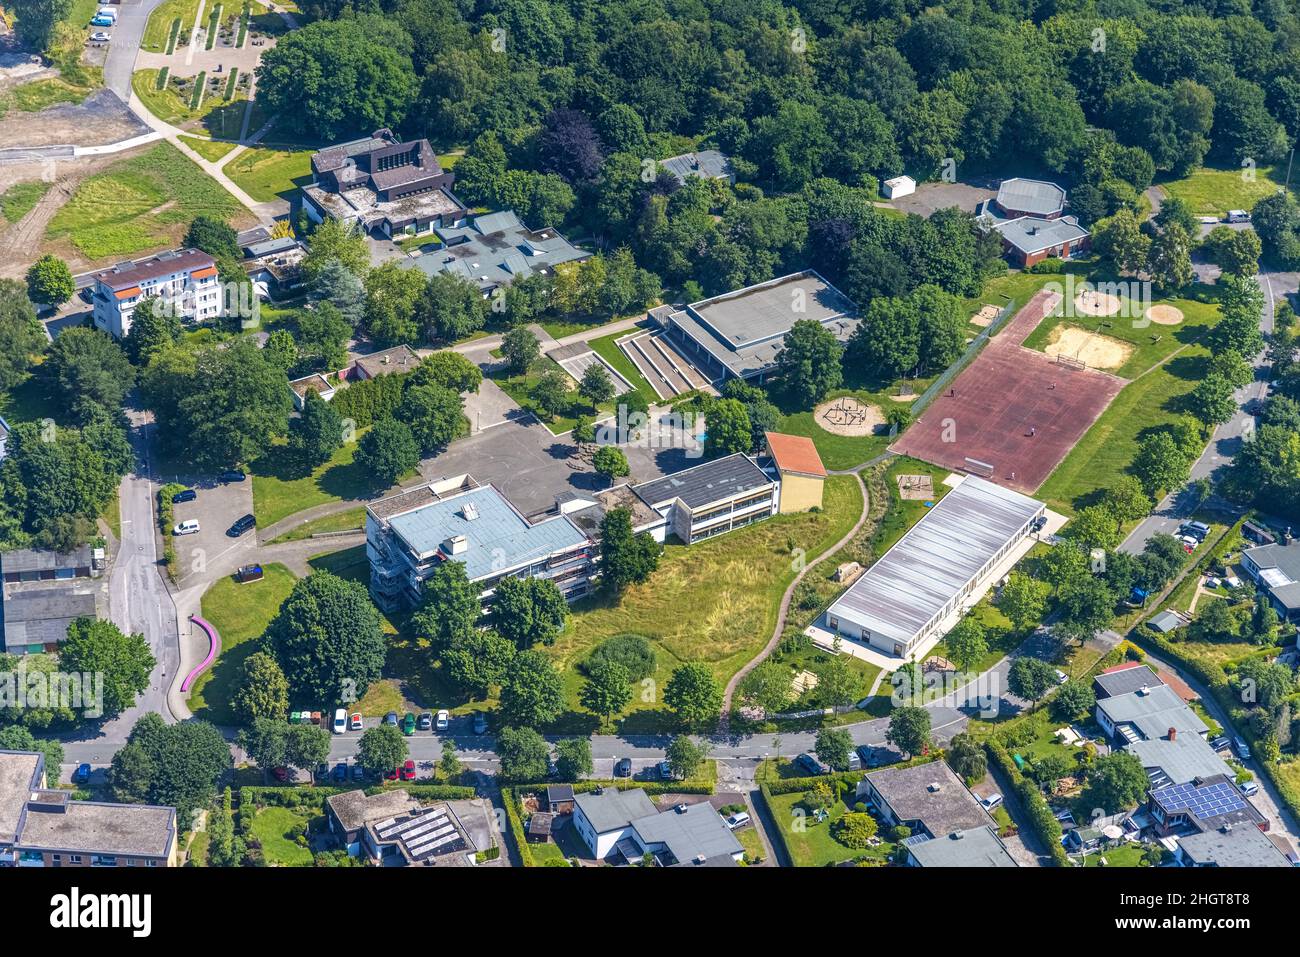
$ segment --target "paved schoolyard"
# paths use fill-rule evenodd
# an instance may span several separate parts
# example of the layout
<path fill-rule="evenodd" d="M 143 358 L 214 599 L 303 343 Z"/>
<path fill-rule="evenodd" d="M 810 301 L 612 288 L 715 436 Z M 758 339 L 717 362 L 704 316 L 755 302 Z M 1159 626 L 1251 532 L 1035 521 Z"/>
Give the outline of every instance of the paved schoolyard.
<path fill-rule="evenodd" d="M 938 182 L 918 184 L 916 191 L 908 196 L 889 201 L 890 205 L 905 213 L 913 213 L 927 218 L 938 210 L 955 206 L 967 212 L 974 213 L 982 202 L 996 195 L 996 184 L 986 183 L 950 183 Z"/>

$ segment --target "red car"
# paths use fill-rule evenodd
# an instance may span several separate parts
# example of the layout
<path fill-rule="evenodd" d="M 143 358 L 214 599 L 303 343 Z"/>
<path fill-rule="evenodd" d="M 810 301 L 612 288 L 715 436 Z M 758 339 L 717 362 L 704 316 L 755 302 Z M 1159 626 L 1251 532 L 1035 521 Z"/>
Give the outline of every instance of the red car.
<path fill-rule="evenodd" d="M 289 771 L 286 767 L 276 767 L 272 769 L 272 775 L 277 781 L 284 782 L 288 781 L 290 776 Z"/>
<path fill-rule="evenodd" d="M 383 776 L 385 781 L 397 781 L 399 774 L 399 769 L 396 768 L 391 771 L 385 772 Z"/>
<path fill-rule="evenodd" d="M 401 770 L 401 779 L 404 781 L 414 781 L 416 774 L 415 761 L 408 759 L 403 766 Z"/>

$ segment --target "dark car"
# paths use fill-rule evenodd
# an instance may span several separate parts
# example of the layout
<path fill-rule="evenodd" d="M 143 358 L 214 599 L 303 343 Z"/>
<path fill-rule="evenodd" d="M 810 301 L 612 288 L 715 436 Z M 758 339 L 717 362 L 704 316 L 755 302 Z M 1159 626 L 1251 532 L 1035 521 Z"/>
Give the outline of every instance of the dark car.
<path fill-rule="evenodd" d="M 481 712 L 475 714 L 473 721 L 473 733 L 477 735 L 481 735 L 486 733 L 488 729 L 488 723 L 486 715 Z"/>
<path fill-rule="evenodd" d="M 172 497 L 172 504 L 178 504 L 193 501 L 197 498 L 197 492 L 191 488 L 187 488 L 175 493 Z"/>
<path fill-rule="evenodd" d="M 354 764 L 351 769 L 351 779 L 356 782 L 364 781 L 366 777 L 366 773 L 363 767 L 359 764 Z"/>
<path fill-rule="evenodd" d="M 234 522 L 227 532 L 228 536 L 237 538 L 255 527 L 255 517 L 251 514 L 246 514 Z"/>
<path fill-rule="evenodd" d="M 794 761 L 795 766 L 804 771 L 806 774 L 815 776 L 824 775 L 830 773 L 830 769 L 813 755 L 810 753 L 804 753 L 799 755 Z"/>
<path fill-rule="evenodd" d="M 335 781 L 340 782 L 345 782 L 348 777 L 348 767 L 346 763 L 340 762 L 334 767 L 332 776 Z"/>
<path fill-rule="evenodd" d="M 219 480 L 224 483 L 239 482 L 245 481 L 247 475 L 242 471 L 234 469 L 223 471 L 219 476 Z"/>
<path fill-rule="evenodd" d="M 630 758 L 624 758 L 619 760 L 615 763 L 613 772 L 615 777 L 631 777 L 632 773 L 632 763 Z"/>
<path fill-rule="evenodd" d="M 91 774 L 91 766 L 87 763 L 81 763 L 72 776 L 73 783 L 78 784 L 88 784 Z"/>
<path fill-rule="evenodd" d="M 319 781 L 325 781 L 329 776 L 329 772 L 330 770 L 328 764 L 323 762 L 318 764 L 315 770 L 315 779 Z"/>
<path fill-rule="evenodd" d="M 399 720 L 397 712 L 393 711 L 389 711 L 385 716 L 382 724 L 394 726 L 399 726 Z"/>

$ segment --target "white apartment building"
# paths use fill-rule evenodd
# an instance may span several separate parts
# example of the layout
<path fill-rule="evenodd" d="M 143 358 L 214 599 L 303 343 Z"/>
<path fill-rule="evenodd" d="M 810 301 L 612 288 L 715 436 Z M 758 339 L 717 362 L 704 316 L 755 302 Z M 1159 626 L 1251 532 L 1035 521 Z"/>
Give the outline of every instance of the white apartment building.
<path fill-rule="evenodd" d="M 158 297 L 172 304 L 183 318 L 201 322 L 216 318 L 222 313 L 222 296 L 215 259 L 195 248 L 163 253 L 136 263 L 124 263 L 95 275 L 93 291 L 93 312 L 95 326 L 121 340 L 129 333 L 134 309 L 145 298 Z"/>

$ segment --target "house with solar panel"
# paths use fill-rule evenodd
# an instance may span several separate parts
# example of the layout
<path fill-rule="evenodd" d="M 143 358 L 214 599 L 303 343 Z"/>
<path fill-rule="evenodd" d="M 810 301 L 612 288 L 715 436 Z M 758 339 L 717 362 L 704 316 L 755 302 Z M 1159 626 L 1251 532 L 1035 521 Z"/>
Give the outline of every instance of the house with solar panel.
<path fill-rule="evenodd" d="M 1249 801 L 1241 791 L 1230 774 L 1218 774 L 1177 784 L 1170 784 L 1150 791 L 1147 805 L 1156 834 L 1161 837 L 1186 835 L 1216 831 L 1225 828 L 1249 827 L 1265 833 L 1269 828 L 1269 821 Z"/>
<path fill-rule="evenodd" d="M 562 513 L 531 522 L 493 485 L 479 485 L 470 475 L 464 475 L 405 491 L 366 506 L 366 550 L 371 569 L 370 591 L 378 606 L 386 611 L 417 606 L 422 599 L 424 582 L 445 561 L 464 563 L 469 580 L 479 587 L 483 603 L 490 604 L 495 584 L 506 577 L 533 577 L 553 581 L 568 601 L 586 595 L 594 569 L 595 543 L 581 527 Z"/>
<path fill-rule="evenodd" d="M 591 253 L 575 246 L 553 227 L 529 229 L 511 209 L 473 216 L 438 227 L 434 231 L 443 245 L 426 251 L 418 257 L 398 260 L 403 267 L 417 268 L 431 276 L 443 272 L 455 275 L 475 285 L 486 295 L 519 279 L 536 274 L 551 275 L 557 266 L 590 258 Z"/>

